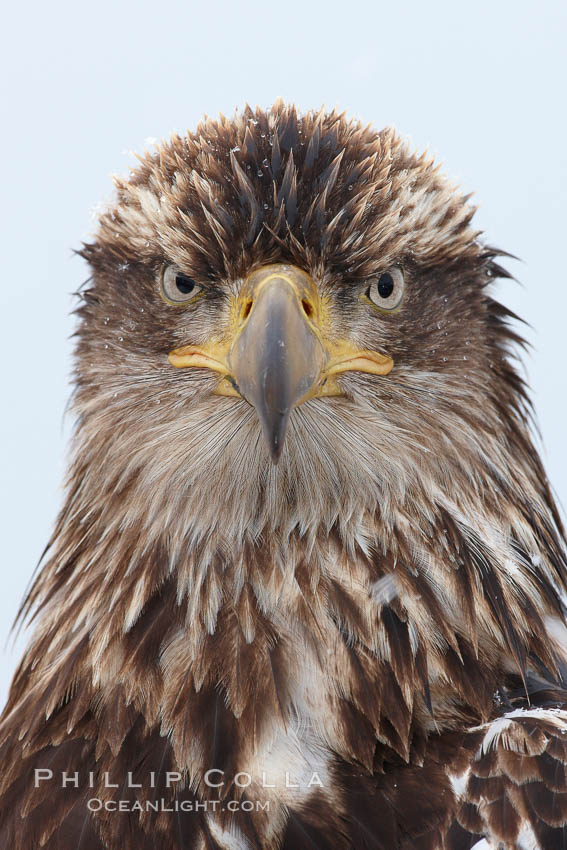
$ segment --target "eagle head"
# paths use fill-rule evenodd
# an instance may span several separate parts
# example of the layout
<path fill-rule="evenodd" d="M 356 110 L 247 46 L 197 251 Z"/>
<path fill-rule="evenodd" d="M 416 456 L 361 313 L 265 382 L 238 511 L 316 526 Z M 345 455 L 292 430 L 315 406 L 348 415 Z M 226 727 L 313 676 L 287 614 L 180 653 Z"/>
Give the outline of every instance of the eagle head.
<path fill-rule="evenodd" d="M 215 530 L 233 542 L 244 537 L 353 524 L 378 506 L 417 498 L 425 488 L 481 487 L 486 470 L 506 463 L 506 445 L 495 436 L 507 430 L 511 453 L 523 420 L 520 385 L 505 356 L 513 335 L 505 326 L 506 311 L 491 299 L 485 286 L 502 271 L 494 262 L 496 251 L 482 244 L 470 223 L 474 209 L 440 173 L 430 158 L 416 155 L 390 128 L 377 132 L 334 112 L 299 113 L 278 101 L 269 111 L 247 109 L 231 119 L 205 120 L 196 131 L 157 146 L 126 179 L 117 179 L 117 200 L 101 215 L 97 236 L 82 252 L 92 268 L 91 284 L 84 292 L 80 314 L 77 406 L 81 423 L 81 463 L 89 463 L 96 498 L 129 490 L 128 509 L 144 515 L 144 522 L 199 538 Z"/>

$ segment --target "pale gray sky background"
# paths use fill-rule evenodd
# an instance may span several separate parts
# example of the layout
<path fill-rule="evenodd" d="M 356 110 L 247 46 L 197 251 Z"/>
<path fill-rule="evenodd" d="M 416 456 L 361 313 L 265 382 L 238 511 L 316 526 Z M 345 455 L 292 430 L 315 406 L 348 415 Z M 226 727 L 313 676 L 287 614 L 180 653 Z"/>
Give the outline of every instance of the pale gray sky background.
<path fill-rule="evenodd" d="M 378 127 L 393 124 L 419 148 L 430 148 L 480 205 L 477 221 L 493 243 L 523 258 L 507 265 L 522 283 L 500 286 L 500 298 L 534 326 L 526 335 L 535 348 L 525 363 L 543 436 L 545 462 L 559 499 L 567 503 L 565 368 L 567 296 L 565 265 L 567 182 L 567 122 L 565 109 L 567 6 L 561 2 L 389 2 L 172 2 L 35 3 L 8 5 L 3 14 L 1 131 L 3 279 L 1 290 L 3 410 L 0 421 L 0 449 L 2 457 L 0 640 L 0 705 L 25 642 L 8 640 L 11 622 L 52 527 L 60 502 L 69 424 L 63 421 L 69 390 L 72 293 L 88 274 L 81 260 L 71 255 L 93 227 L 92 208 L 112 195 L 110 174 L 126 172 L 133 161 L 129 151 L 143 149 L 147 139 L 194 127 L 203 114 L 230 113 L 246 101 L 267 107 L 278 95 L 305 108 L 335 105 Z"/>

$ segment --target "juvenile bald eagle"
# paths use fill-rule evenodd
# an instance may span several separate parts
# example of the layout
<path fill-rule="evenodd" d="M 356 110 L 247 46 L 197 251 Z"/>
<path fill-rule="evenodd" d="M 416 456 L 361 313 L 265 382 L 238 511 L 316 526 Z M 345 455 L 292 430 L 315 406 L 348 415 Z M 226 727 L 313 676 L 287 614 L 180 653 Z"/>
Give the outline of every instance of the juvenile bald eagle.
<path fill-rule="evenodd" d="M 195 132 L 159 145 L 117 188 L 116 201 L 100 218 L 97 236 L 81 250 L 93 273 L 80 298 L 74 401 L 77 429 L 65 500 L 43 564 L 20 613 L 35 617 L 35 634 L 16 674 L 0 727 L 0 846 L 12 850 L 315 850 L 465 850 L 474 846 L 529 850 L 567 847 L 567 692 L 565 688 L 565 548 L 561 524 L 530 431 L 526 389 L 510 361 L 519 342 L 508 311 L 491 297 L 491 283 L 507 274 L 471 224 L 473 209 L 426 156 L 416 156 L 391 129 L 377 132 L 332 111 L 304 114 L 279 102 L 273 108 L 202 123 Z"/>

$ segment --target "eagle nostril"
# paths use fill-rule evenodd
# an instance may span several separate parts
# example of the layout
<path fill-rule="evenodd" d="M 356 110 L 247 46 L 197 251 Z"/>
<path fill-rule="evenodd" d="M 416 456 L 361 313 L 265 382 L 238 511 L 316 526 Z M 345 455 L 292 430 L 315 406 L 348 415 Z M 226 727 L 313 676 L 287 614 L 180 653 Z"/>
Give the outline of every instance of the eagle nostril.
<path fill-rule="evenodd" d="M 310 302 L 305 299 L 302 299 L 301 304 L 304 312 L 308 319 L 312 318 L 314 311 L 312 306 Z"/>
<path fill-rule="evenodd" d="M 253 303 L 252 299 L 249 299 L 245 304 L 242 310 L 242 320 L 243 320 L 247 319 L 249 315 L 252 308 Z"/>

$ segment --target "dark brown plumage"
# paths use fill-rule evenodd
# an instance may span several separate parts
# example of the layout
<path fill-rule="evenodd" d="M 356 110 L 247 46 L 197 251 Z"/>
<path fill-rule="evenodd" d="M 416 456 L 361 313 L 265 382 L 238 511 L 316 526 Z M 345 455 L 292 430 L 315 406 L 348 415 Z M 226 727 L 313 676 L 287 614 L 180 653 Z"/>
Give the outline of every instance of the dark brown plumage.
<path fill-rule="evenodd" d="M 279 103 L 272 108 L 203 123 L 195 133 L 163 144 L 125 180 L 117 180 L 117 201 L 101 216 L 97 236 L 82 252 L 93 273 L 80 297 L 74 406 L 77 428 L 66 499 L 43 563 L 20 614 L 36 619 L 34 637 L 17 673 L 1 724 L 0 846 L 12 848 L 298 850 L 465 850 L 485 836 L 490 848 L 567 848 L 567 724 L 565 679 L 565 548 L 561 524 L 530 433 L 528 397 L 511 360 L 520 341 L 507 310 L 491 298 L 491 283 L 506 274 L 471 223 L 474 211 L 425 156 L 415 156 L 391 129 L 378 133 L 334 113 L 305 114 Z M 292 328 L 324 363 L 310 375 L 303 347 L 277 354 Z M 260 390 L 252 350 L 267 364 Z M 265 386 L 287 405 L 280 412 Z M 168 292 L 164 267 L 178 288 Z M 401 302 L 386 307 L 400 285 Z"/>

